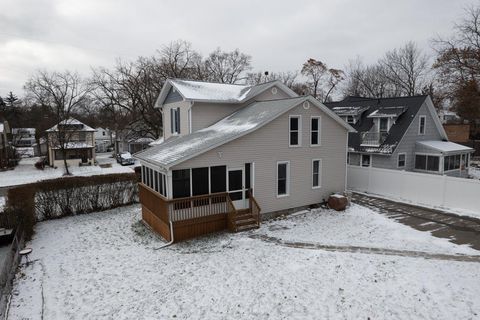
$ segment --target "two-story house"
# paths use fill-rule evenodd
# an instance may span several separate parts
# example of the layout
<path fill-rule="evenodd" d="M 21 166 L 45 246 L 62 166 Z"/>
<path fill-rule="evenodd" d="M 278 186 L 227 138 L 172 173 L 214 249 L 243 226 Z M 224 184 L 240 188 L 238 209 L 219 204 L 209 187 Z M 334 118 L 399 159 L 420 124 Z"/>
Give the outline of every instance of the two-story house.
<path fill-rule="evenodd" d="M 228 228 L 234 232 L 258 226 L 260 219 L 260 209 L 263 215 L 304 208 L 325 201 L 332 193 L 345 191 L 346 171 L 347 133 L 355 130 L 311 95 L 300 97 L 279 81 L 275 81 L 254 86 L 213 83 L 170 79 L 166 82 L 155 105 L 163 112 L 164 141 L 134 155 L 142 164 L 142 182 L 139 186 L 143 220 L 168 240 L 180 240 Z"/>
<path fill-rule="evenodd" d="M 12 164 L 11 160 L 13 160 L 13 150 L 11 144 L 11 130 L 8 121 L 6 120 L 0 115 L 0 169 L 8 167 Z"/>
<path fill-rule="evenodd" d="M 48 151 L 48 160 L 51 167 L 63 166 L 64 162 L 64 149 L 66 154 L 67 164 L 75 166 L 82 165 L 93 165 L 96 160 L 94 134 L 95 130 L 87 125 L 73 118 L 70 118 L 62 121 L 46 131 L 47 135 Z"/>
<path fill-rule="evenodd" d="M 469 157 L 473 149 L 456 143 L 450 142 L 433 105 L 431 98 L 425 94 L 421 96 L 386 98 L 379 99 L 375 98 L 347 97 L 343 101 L 326 103 L 328 107 L 357 130 L 349 134 L 349 141 L 348 164 L 353 165 L 389 169 L 413 171 L 454 176 L 468 176 Z"/>

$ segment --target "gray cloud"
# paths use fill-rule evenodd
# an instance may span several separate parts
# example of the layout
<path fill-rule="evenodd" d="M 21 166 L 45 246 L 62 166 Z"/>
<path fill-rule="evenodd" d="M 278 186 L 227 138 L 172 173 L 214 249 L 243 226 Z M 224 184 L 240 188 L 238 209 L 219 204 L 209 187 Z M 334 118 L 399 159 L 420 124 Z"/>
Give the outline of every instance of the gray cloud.
<path fill-rule="evenodd" d="M 329 65 L 342 68 L 353 58 L 360 56 L 368 62 L 378 59 L 385 51 L 401 45 L 410 40 L 416 41 L 427 53 L 431 52 L 429 40 L 437 34 L 447 35 L 451 33 L 454 21 L 461 17 L 463 8 L 470 4 L 471 0 L 448 1 L 444 0 L 427 0 L 383 1 L 377 0 L 357 1 L 353 0 L 329 1 L 302 0 L 298 1 L 221 1 L 127 0 L 34 0 L 2 0 L 2 11 L 0 15 L 0 96 L 11 90 L 21 93 L 21 86 L 36 69 L 73 69 L 88 75 L 91 66 L 111 65 L 116 57 L 132 59 L 140 55 L 151 55 L 162 45 L 179 38 L 190 41 L 196 49 L 205 55 L 217 47 L 229 50 L 237 48 L 252 55 L 254 67 L 259 70 L 282 71 L 299 69 L 306 58 L 313 57 L 324 61 Z"/>

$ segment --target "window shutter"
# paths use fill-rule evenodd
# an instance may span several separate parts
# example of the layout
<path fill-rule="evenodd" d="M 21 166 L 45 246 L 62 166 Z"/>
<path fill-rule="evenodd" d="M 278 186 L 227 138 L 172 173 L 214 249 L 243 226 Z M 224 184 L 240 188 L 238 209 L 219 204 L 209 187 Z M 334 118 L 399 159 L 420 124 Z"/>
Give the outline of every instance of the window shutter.
<path fill-rule="evenodd" d="M 179 133 L 180 133 L 180 108 L 177 108 L 176 126 L 176 132 Z"/>
<path fill-rule="evenodd" d="M 173 134 L 175 132 L 174 129 L 174 117 L 175 111 L 174 109 L 170 109 L 170 117 L 171 133 Z"/>

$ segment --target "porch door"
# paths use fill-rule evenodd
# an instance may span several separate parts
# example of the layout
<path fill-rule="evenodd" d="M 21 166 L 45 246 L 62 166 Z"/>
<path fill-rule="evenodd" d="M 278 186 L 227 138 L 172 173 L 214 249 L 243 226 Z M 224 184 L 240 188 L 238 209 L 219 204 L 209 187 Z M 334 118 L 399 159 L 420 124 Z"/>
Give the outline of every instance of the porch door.
<path fill-rule="evenodd" d="M 228 192 L 231 199 L 236 209 L 242 209 L 246 208 L 245 189 L 245 185 L 244 168 L 239 168 L 237 169 L 228 169 Z"/>

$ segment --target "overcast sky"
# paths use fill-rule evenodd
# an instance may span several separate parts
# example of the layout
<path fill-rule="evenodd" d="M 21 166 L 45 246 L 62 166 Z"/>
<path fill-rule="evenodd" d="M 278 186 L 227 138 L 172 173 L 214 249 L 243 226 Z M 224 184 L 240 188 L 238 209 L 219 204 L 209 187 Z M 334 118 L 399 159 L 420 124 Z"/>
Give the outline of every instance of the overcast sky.
<path fill-rule="evenodd" d="M 133 59 L 141 55 L 153 55 L 156 49 L 172 40 L 181 39 L 191 42 L 194 48 L 204 55 L 218 47 L 228 51 L 237 48 L 253 56 L 253 67 L 260 71 L 277 71 L 298 70 L 304 61 L 311 57 L 325 62 L 331 67 L 344 68 L 348 61 L 359 55 L 366 62 L 376 61 L 386 51 L 412 40 L 427 52 L 431 52 L 430 40 L 437 35 L 449 35 L 452 31 L 453 23 L 461 17 L 466 6 L 478 2 L 469 0 L 361 0 L 337 0 L 333 1 L 305 0 L 276 1 L 244 0 L 238 1 L 122 0 L 0 0 L 0 96 L 4 96 L 10 90 L 22 96 L 22 85 L 36 69 L 60 70 L 71 69 L 87 75 L 92 66 L 111 66 L 116 58 Z"/>

